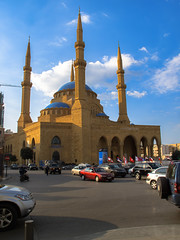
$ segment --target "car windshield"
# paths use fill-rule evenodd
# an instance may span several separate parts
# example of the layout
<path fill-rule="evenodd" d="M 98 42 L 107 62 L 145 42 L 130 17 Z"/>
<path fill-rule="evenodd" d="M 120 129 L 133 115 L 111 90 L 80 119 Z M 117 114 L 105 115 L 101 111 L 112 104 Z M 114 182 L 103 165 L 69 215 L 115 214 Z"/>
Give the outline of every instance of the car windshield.
<path fill-rule="evenodd" d="M 51 164 L 51 167 L 58 167 L 58 165 L 56 164 Z"/>
<path fill-rule="evenodd" d="M 102 168 L 94 168 L 95 172 L 107 172 Z"/>
<path fill-rule="evenodd" d="M 112 165 L 110 165 L 111 169 L 119 169 L 119 166 L 116 164 Z"/>
<path fill-rule="evenodd" d="M 149 163 L 150 166 L 154 169 L 158 168 L 159 166 L 155 163 Z"/>

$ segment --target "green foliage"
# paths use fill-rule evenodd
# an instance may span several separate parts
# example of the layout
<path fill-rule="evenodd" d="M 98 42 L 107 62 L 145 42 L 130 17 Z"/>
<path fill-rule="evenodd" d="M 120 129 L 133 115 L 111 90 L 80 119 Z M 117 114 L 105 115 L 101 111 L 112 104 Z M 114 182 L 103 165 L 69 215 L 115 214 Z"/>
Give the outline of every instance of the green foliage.
<path fill-rule="evenodd" d="M 173 160 L 180 160 L 180 151 L 176 150 L 177 151 L 173 152 L 172 157 Z"/>
<path fill-rule="evenodd" d="M 32 149 L 28 147 L 25 147 L 21 149 L 20 154 L 20 155 L 23 160 L 30 159 L 32 160 L 33 158 L 33 150 Z"/>

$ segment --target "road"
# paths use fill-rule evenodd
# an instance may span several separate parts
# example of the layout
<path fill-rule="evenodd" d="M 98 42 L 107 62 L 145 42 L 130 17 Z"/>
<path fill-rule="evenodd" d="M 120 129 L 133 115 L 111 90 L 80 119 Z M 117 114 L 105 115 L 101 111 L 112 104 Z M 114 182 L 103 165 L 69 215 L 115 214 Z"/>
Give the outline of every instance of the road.
<path fill-rule="evenodd" d="M 8 175 L 9 179 L 5 180 L 4 183 L 23 186 L 29 189 L 33 194 L 36 199 L 37 203 L 35 208 L 29 217 L 19 221 L 15 229 L 7 232 L 0 233 L 1 239 L 12 240 L 17 240 L 24 239 L 24 221 L 30 219 L 34 220 L 35 234 L 35 240 L 44 240 L 48 239 L 52 240 L 95 239 L 144 239 L 145 234 L 148 239 L 177 239 L 178 234 L 180 234 L 179 226 L 180 222 L 180 210 L 165 200 L 161 200 L 156 191 L 152 190 L 146 183 L 145 180 L 136 181 L 133 177 L 127 176 L 124 178 L 117 178 L 112 182 L 105 182 L 83 181 L 77 176 L 72 176 L 69 170 L 62 171 L 62 175 L 52 175 L 46 176 L 43 171 L 29 171 L 30 181 L 21 183 L 19 179 L 17 170 L 8 170 Z M 110 237 L 109 234 L 114 235 Z"/>

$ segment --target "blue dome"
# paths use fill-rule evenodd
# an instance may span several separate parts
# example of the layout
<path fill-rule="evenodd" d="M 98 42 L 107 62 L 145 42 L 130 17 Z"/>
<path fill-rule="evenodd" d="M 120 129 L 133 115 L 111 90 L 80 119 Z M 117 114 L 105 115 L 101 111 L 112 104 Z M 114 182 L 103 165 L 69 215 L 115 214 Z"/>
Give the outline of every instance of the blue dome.
<path fill-rule="evenodd" d="M 69 108 L 71 107 L 67 104 L 62 102 L 55 102 L 50 104 L 44 109 L 55 108 Z"/>
<path fill-rule="evenodd" d="M 63 85 L 58 91 L 60 91 L 70 89 L 75 89 L 75 81 L 71 82 L 69 82 Z M 89 87 L 89 86 L 85 84 L 85 89 L 91 91 L 93 90 Z"/>
<path fill-rule="evenodd" d="M 104 113 L 99 113 L 95 115 L 98 116 L 106 116 L 106 117 L 108 116 Z"/>

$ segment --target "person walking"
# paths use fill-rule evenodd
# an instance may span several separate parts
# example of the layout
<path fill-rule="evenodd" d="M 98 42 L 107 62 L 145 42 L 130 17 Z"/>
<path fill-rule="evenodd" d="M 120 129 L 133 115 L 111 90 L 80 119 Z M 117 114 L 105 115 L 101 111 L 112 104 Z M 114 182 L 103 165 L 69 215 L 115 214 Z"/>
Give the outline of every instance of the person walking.
<path fill-rule="evenodd" d="M 49 167 L 50 166 L 46 165 L 45 170 L 46 175 L 48 176 L 49 171 Z"/>

